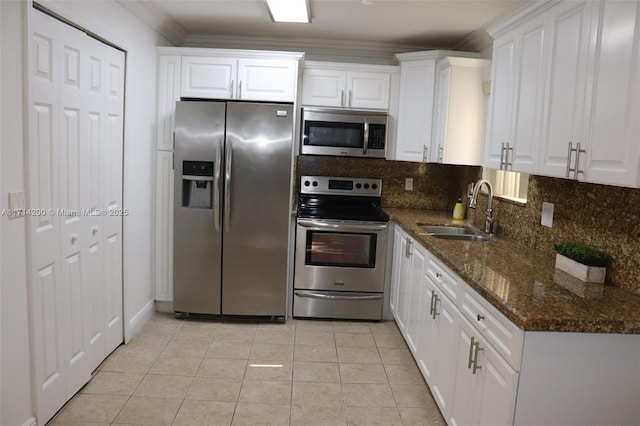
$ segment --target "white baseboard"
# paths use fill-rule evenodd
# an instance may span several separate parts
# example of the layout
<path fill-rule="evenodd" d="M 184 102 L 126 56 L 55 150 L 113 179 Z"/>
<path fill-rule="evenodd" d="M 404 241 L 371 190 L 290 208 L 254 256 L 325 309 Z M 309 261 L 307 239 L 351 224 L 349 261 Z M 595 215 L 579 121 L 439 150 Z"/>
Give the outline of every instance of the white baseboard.
<path fill-rule="evenodd" d="M 174 311 L 173 309 L 173 305 L 172 301 L 160 301 L 156 300 L 155 303 L 155 308 L 156 312 L 171 313 L 175 312 Z"/>
<path fill-rule="evenodd" d="M 145 324 L 152 316 L 155 310 L 154 300 L 151 300 L 139 311 L 129 320 L 128 325 L 128 334 L 126 329 L 125 332 L 125 343 L 127 343 L 140 332 Z"/>
<path fill-rule="evenodd" d="M 24 426 L 37 426 L 37 419 L 34 417 L 32 417 L 28 419 L 21 425 Z"/>

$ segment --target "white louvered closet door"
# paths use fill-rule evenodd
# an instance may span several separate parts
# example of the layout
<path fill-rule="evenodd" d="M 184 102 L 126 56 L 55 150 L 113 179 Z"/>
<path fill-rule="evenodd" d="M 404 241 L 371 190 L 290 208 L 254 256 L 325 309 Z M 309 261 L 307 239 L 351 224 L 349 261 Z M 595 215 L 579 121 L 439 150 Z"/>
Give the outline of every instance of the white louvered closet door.
<path fill-rule="evenodd" d="M 122 178 L 124 54 L 74 28 L 34 9 L 32 16 L 32 37 L 30 58 L 32 103 L 29 121 L 29 214 L 33 340 L 32 352 L 35 364 L 37 415 L 39 423 L 43 424 L 90 379 L 91 373 L 108 354 L 122 342 L 122 205 Z"/>

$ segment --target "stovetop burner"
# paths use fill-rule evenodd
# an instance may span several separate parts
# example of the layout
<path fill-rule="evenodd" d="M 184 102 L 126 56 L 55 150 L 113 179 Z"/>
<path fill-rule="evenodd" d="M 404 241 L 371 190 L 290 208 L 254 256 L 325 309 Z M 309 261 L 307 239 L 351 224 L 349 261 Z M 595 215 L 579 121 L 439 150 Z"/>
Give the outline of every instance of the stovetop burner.
<path fill-rule="evenodd" d="M 306 176 L 302 176 L 301 181 L 301 189 L 298 201 L 297 212 L 298 217 L 322 219 L 364 221 L 388 222 L 389 217 L 380 207 L 380 197 L 382 183 L 380 179 L 343 178 Z"/>

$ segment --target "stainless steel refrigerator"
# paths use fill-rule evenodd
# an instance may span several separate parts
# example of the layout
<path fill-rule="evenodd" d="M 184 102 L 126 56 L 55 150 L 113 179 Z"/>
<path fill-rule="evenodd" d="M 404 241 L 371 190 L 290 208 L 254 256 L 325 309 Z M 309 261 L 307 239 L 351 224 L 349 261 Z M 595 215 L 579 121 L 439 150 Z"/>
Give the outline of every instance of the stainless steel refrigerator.
<path fill-rule="evenodd" d="M 293 108 L 290 104 L 190 101 L 180 101 L 176 106 L 174 163 L 175 175 L 174 200 L 174 312 L 196 314 L 261 316 L 284 316 L 286 312 L 287 267 L 290 217 L 293 133 Z"/>

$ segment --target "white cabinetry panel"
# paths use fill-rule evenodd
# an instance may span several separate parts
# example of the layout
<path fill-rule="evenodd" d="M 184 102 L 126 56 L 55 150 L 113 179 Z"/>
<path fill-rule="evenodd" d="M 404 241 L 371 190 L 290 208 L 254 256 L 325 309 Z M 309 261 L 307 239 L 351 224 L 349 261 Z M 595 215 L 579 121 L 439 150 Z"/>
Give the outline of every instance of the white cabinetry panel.
<path fill-rule="evenodd" d="M 182 56 L 181 89 L 180 96 L 187 98 L 206 98 L 233 99 L 235 94 L 235 88 L 237 72 L 237 59 L 233 58 L 224 58 L 201 56 Z"/>
<path fill-rule="evenodd" d="M 159 301 L 173 301 L 173 229 L 174 185 L 173 151 L 158 151 L 156 155 L 156 188 L 155 201 L 156 205 L 155 212 L 155 232 L 156 240 L 154 245 L 156 249 L 154 254 L 155 258 L 155 299 Z"/>
<path fill-rule="evenodd" d="M 400 161 L 410 161 L 419 162 L 426 161 L 430 149 L 435 88 L 435 79 L 436 59 L 427 59 L 426 60 L 408 61 L 401 62 L 400 69 L 400 99 L 399 103 L 397 136 L 394 159 Z"/>
<path fill-rule="evenodd" d="M 396 67 L 387 66 L 364 65 L 318 62 L 306 62 L 302 75 L 302 104 L 306 106 L 316 106 L 342 108 L 372 109 L 389 110 L 391 74 L 396 71 Z"/>

